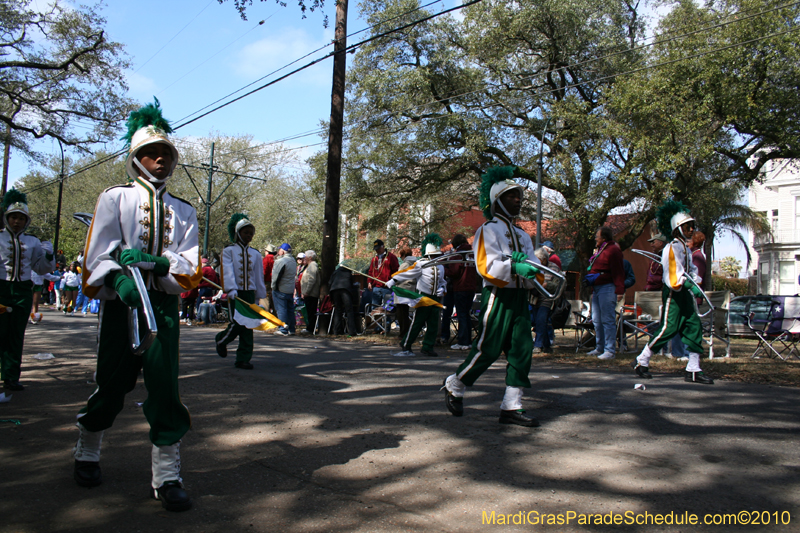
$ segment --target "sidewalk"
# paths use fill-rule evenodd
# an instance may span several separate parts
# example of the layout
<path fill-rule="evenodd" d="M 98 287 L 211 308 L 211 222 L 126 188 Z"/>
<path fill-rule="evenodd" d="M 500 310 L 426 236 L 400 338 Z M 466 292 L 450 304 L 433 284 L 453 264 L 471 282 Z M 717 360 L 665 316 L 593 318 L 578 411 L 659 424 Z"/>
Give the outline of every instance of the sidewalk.
<path fill-rule="evenodd" d="M 186 513 L 168 513 L 148 497 L 150 453 L 147 426 L 138 404 L 147 397 L 141 379 L 103 443 L 103 485 L 92 489 L 78 487 L 72 479 L 71 449 L 76 438 L 75 415 L 92 391 L 96 317 L 68 317 L 46 310 L 42 323 L 27 329 L 22 381 L 28 388 L 0 406 L 1 419 L 18 419 L 22 424 L 1 423 L 0 532 L 107 531 L 229 532 L 234 531 L 346 532 L 403 531 L 593 531 L 623 528 L 628 531 L 754 530 L 728 526 L 641 525 L 595 526 L 579 524 L 577 515 L 563 525 L 514 524 L 520 517 L 535 520 L 538 513 L 594 513 L 624 519 L 624 512 L 677 515 L 766 511 L 772 525 L 756 527 L 760 531 L 796 531 L 800 520 L 799 390 L 722 381 L 710 386 L 692 385 L 678 376 L 657 377 L 636 391 L 634 374 L 534 364 L 525 408 L 543 422 L 540 428 L 505 427 L 496 422 L 504 385 L 504 367 L 497 362 L 467 394 L 463 419 L 448 415 L 440 388 L 443 377 L 453 372 L 465 354 L 440 349 L 440 358 L 396 358 L 388 355 L 395 348 L 313 337 L 280 337 L 257 333 L 253 372 L 233 368 L 233 344 L 228 359 L 219 359 L 212 346 L 216 329 L 181 327 L 181 397 L 192 413 L 193 427 L 182 444 L 183 477 L 195 507 Z M 41 362 L 30 357 L 38 353 L 54 353 L 55 359 Z M 776 518 L 785 521 L 790 512 L 791 524 L 774 526 Z"/>

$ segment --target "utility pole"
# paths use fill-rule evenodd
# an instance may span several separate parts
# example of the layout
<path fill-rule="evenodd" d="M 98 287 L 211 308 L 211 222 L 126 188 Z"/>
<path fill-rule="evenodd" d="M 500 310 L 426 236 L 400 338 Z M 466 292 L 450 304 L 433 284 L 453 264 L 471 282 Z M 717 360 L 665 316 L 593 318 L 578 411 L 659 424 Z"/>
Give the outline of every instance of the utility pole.
<path fill-rule="evenodd" d="M 214 168 L 213 166 L 215 143 L 212 141 L 210 160 L 208 172 L 208 182 L 207 195 L 206 208 L 205 223 L 204 238 L 203 255 L 207 255 L 208 250 L 210 219 L 212 184 Z"/>
<path fill-rule="evenodd" d="M 59 177 L 59 187 L 57 207 L 56 223 L 54 241 L 54 253 L 57 254 L 59 249 L 59 239 L 61 215 L 64 175 L 64 157 L 63 146 L 59 140 L 59 144 L 61 151 L 61 171 Z"/>
<path fill-rule="evenodd" d="M 4 150 L 4 155 L 2 177 L 2 188 L 0 192 L 0 197 L 3 197 L 7 191 L 8 179 L 8 173 L 10 156 L 11 138 L 11 129 L 10 125 L 7 125 Z"/>
<path fill-rule="evenodd" d="M 321 257 L 322 284 L 326 293 L 328 281 L 333 273 L 337 260 L 341 167 L 346 64 L 347 0 L 336 0 L 336 14 L 331 111 L 328 150 L 326 186 Z"/>

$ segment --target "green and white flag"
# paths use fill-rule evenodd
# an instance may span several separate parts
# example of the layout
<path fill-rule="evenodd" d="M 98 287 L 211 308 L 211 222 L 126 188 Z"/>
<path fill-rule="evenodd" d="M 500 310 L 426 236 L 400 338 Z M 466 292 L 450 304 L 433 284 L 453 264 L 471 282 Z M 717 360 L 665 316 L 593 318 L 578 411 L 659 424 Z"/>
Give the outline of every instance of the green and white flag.
<path fill-rule="evenodd" d="M 249 329 L 265 331 L 281 326 L 285 325 L 282 321 L 256 304 L 247 304 L 236 298 L 233 321 Z"/>
<path fill-rule="evenodd" d="M 391 289 L 395 296 L 395 304 L 405 304 L 411 306 L 409 307 L 417 308 L 429 306 L 434 306 L 443 307 L 442 304 L 431 298 L 410 290 L 399 288 L 395 286 Z"/>

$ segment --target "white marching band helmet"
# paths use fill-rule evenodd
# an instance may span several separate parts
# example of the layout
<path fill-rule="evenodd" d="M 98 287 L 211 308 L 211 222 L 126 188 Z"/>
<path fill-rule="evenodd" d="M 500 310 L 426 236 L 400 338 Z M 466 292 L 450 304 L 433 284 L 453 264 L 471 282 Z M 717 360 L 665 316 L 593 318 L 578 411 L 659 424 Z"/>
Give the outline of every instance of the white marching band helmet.
<path fill-rule="evenodd" d="M 423 251 L 423 255 L 429 256 L 436 255 L 441 255 L 442 253 L 441 249 L 434 244 L 433 243 L 429 243 L 425 245 L 425 250 Z"/>
<path fill-rule="evenodd" d="M 671 228 L 673 232 L 684 224 L 688 222 L 694 222 L 695 220 L 692 216 L 685 212 L 679 212 L 672 216 L 670 222 Z M 684 230 L 680 229 L 681 234 L 683 237 L 683 231 Z"/>
<path fill-rule="evenodd" d="M 143 174 L 148 180 L 157 182 L 164 181 L 170 177 L 177 165 L 178 161 L 178 153 L 177 149 L 168 137 L 166 132 L 152 125 L 138 129 L 131 138 L 131 147 L 126 162 L 126 171 L 131 180 Z M 160 143 L 168 145 L 172 153 L 172 159 L 170 171 L 167 178 L 164 180 L 157 180 L 149 174 L 141 165 L 137 157 L 138 152 L 142 147 L 155 143 Z"/>
<path fill-rule="evenodd" d="M 520 197 L 524 199 L 524 189 L 521 185 L 510 179 L 505 179 L 507 180 L 500 181 L 492 185 L 490 192 L 491 212 L 494 215 L 496 211 L 495 206 L 501 195 L 510 190 L 517 189 L 520 191 Z"/>

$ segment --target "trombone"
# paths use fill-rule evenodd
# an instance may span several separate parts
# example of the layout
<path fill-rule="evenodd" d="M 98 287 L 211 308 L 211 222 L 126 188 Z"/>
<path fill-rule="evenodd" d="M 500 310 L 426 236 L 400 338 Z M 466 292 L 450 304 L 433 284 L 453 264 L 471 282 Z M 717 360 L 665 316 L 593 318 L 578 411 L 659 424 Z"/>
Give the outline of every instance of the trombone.
<path fill-rule="evenodd" d="M 129 276 L 134 282 L 141 297 L 142 305 L 137 308 L 127 307 L 128 320 L 129 346 L 134 356 L 140 356 L 151 346 L 157 335 L 157 327 L 155 317 L 145 284 L 140 271 L 137 267 L 121 265 L 123 274 Z M 73 218 L 78 221 L 90 226 L 93 216 L 89 213 L 74 213 Z"/>
<path fill-rule="evenodd" d="M 456 251 L 450 252 L 424 262 L 420 267 L 425 268 L 441 265 L 456 264 L 475 264 L 474 254 L 474 250 L 468 250 L 466 251 Z M 554 293 L 551 293 L 542 286 L 536 278 L 532 279 L 535 289 L 541 293 L 545 298 L 552 299 L 561 293 L 566 283 L 566 277 L 560 273 L 553 270 L 545 266 L 527 259 L 526 262 L 551 275 L 558 280 L 558 287 Z M 511 255 L 503 255 L 500 257 L 504 260 L 510 259 Z M 464 258 L 456 259 L 455 256 L 460 256 Z"/>

